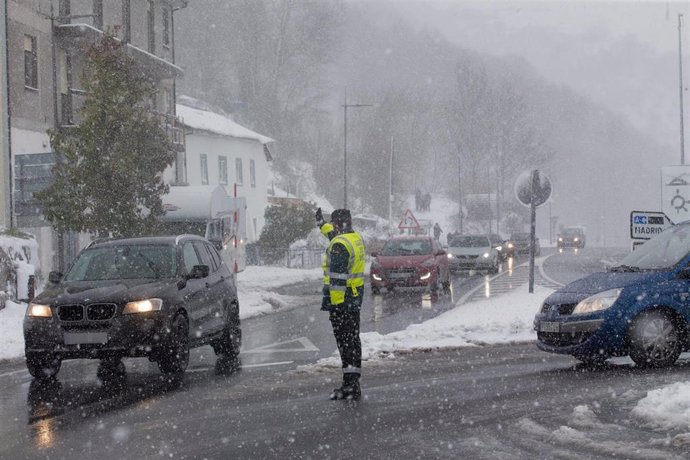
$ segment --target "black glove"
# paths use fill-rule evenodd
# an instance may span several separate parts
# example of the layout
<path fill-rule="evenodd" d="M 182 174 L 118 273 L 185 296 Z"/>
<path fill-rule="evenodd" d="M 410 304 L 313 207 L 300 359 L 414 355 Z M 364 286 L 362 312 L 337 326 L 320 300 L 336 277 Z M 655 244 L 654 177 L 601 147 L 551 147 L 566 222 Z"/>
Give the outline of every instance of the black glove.
<path fill-rule="evenodd" d="M 315 215 L 317 226 L 318 227 L 320 228 L 325 222 L 323 216 L 321 208 L 319 208 L 321 207 L 317 208 Z"/>

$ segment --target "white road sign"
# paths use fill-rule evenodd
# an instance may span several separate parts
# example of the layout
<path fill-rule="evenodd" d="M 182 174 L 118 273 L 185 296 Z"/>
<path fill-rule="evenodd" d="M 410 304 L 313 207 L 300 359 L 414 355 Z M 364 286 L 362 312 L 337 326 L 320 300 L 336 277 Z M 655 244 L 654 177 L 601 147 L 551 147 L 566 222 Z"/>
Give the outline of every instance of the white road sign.
<path fill-rule="evenodd" d="M 662 212 L 674 223 L 678 223 L 686 220 L 690 220 L 690 165 L 680 165 L 662 167 L 661 172 L 661 182 Z"/>
<path fill-rule="evenodd" d="M 672 225 L 672 223 L 666 215 L 662 212 L 636 211 L 632 211 L 630 217 L 630 235 L 632 239 L 650 239 Z"/>

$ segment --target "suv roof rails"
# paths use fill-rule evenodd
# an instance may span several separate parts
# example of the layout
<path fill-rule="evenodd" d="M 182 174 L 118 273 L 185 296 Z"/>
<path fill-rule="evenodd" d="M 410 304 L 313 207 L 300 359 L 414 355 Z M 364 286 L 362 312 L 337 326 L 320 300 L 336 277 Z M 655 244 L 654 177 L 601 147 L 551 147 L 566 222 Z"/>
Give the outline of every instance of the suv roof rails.
<path fill-rule="evenodd" d="M 87 248 L 91 247 L 92 245 L 108 241 L 115 239 L 111 237 L 99 237 L 101 238 L 96 238 L 90 242 L 89 243 L 86 247 Z"/>

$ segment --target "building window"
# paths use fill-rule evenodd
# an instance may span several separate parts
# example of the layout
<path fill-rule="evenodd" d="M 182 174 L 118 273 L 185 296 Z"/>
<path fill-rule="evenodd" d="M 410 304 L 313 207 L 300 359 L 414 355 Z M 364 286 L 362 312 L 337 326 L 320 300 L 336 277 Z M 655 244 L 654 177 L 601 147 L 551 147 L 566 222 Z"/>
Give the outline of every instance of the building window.
<path fill-rule="evenodd" d="M 219 183 L 222 184 L 227 185 L 228 183 L 227 157 L 223 156 L 219 156 L 218 159 L 219 179 Z"/>
<path fill-rule="evenodd" d="M 148 51 L 153 54 L 155 54 L 155 20 L 154 7 L 153 0 L 148 0 L 147 15 L 148 44 Z"/>
<path fill-rule="evenodd" d="M 250 184 L 252 188 L 256 188 L 256 178 L 255 165 L 255 161 L 254 159 L 250 159 Z"/>
<path fill-rule="evenodd" d="M 209 184 L 208 167 L 207 155 L 205 154 L 201 154 L 200 157 L 201 179 L 201 183 L 207 185 L 205 184 Z"/>
<path fill-rule="evenodd" d="M 168 114 L 173 114 L 173 104 L 172 91 L 168 88 L 162 88 L 162 106 L 161 108 L 163 113 Z"/>
<path fill-rule="evenodd" d="M 93 19 L 94 23 L 94 27 L 100 30 L 104 29 L 103 28 L 103 0 L 93 0 L 93 13 L 94 17 Z"/>
<path fill-rule="evenodd" d="M 131 41 L 131 11 L 130 0 L 122 0 L 122 11 L 123 33 L 123 41 L 127 43 Z"/>
<path fill-rule="evenodd" d="M 36 36 L 24 35 L 24 59 L 25 81 L 25 86 L 34 89 L 38 89 L 38 70 L 37 47 Z"/>
<path fill-rule="evenodd" d="M 166 47 L 170 45 L 170 11 L 166 8 L 162 8 L 162 23 L 163 27 L 162 34 L 162 44 Z"/>
<path fill-rule="evenodd" d="M 238 185 L 242 185 L 243 183 L 242 158 L 237 158 L 236 161 L 236 182 Z"/>

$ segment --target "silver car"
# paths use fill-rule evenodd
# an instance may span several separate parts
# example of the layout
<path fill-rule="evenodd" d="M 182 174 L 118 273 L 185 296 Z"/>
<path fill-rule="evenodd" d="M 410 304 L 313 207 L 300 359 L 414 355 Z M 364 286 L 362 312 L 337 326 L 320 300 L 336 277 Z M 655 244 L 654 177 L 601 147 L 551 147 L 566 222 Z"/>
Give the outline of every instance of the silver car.
<path fill-rule="evenodd" d="M 448 235 L 448 256 L 451 270 L 485 270 L 491 273 L 497 273 L 499 268 L 499 255 L 497 250 L 493 247 L 489 238 L 487 235 Z"/>

